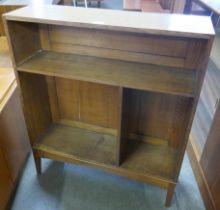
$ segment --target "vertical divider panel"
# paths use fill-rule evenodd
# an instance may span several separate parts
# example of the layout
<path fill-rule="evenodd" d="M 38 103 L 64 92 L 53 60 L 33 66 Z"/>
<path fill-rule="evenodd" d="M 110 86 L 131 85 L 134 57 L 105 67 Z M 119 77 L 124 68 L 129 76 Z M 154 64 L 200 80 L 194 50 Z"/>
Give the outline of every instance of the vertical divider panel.
<path fill-rule="evenodd" d="M 40 38 L 41 48 L 44 50 L 50 50 L 51 48 L 49 33 L 49 26 L 45 24 L 39 24 L 39 28 Z"/>
<path fill-rule="evenodd" d="M 117 131 L 118 129 L 117 138 L 117 164 L 120 165 L 123 161 L 125 157 L 126 153 L 126 142 L 128 138 L 128 133 L 126 127 L 126 122 L 125 124 L 126 119 L 126 115 L 125 96 L 125 90 L 123 87 L 119 87 L 120 103 L 119 101 L 118 110 L 118 124 Z"/>
<path fill-rule="evenodd" d="M 122 160 L 123 147 L 122 136 L 122 120 L 123 116 L 122 118 L 123 108 L 123 87 L 119 87 L 119 96 L 118 113 L 118 123 L 117 128 L 116 149 L 117 150 L 116 155 L 116 164 L 119 166 L 121 164 Z"/>
<path fill-rule="evenodd" d="M 60 112 L 58 102 L 57 93 L 56 82 L 54 77 L 47 76 L 46 79 L 48 90 L 49 100 L 50 104 L 51 114 L 53 122 L 59 122 L 60 120 Z"/>

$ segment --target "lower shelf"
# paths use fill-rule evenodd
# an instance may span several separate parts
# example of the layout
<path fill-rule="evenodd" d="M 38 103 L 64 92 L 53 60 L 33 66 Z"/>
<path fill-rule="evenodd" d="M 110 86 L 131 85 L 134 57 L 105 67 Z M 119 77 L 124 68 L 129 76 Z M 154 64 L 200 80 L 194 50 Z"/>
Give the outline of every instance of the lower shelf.
<path fill-rule="evenodd" d="M 154 144 L 141 141 L 133 140 L 128 141 L 128 150 L 127 157 L 120 166 L 116 166 L 116 137 L 112 135 L 100 133 L 83 129 L 60 124 L 53 124 L 46 132 L 38 142 L 34 145 L 34 149 L 45 157 L 63 161 L 67 161 L 75 163 L 83 163 L 90 166 L 96 166 L 118 174 L 142 180 L 147 180 L 150 178 L 157 180 L 162 180 L 168 183 L 171 182 L 175 182 L 174 178 L 177 156 L 177 151 L 165 145 Z"/>
<path fill-rule="evenodd" d="M 144 174 L 158 177 L 164 179 L 172 181 L 174 180 L 175 170 L 176 169 L 177 155 L 178 155 L 177 150 L 171 148 L 167 145 L 161 145 L 134 140 L 130 140 L 128 146 L 128 151 L 129 151 L 125 160 L 121 165 L 120 167 L 133 171 L 134 171 L 139 174 Z"/>
<path fill-rule="evenodd" d="M 116 157 L 115 151 L 116 137 L 111 135 L 99 133 L 80 128 L 77 128 L 60 124 L 53 124 L 46 132 L 38 142 L 34 145 L 34 149 L 41 150 L 45 152 L 60 154 L 58 155 L 71 156 L 74 160 L 74 158 L 78 159 L 82 159 L 86 161 L 90 161 L 107 164 L 114 165 Z"/>

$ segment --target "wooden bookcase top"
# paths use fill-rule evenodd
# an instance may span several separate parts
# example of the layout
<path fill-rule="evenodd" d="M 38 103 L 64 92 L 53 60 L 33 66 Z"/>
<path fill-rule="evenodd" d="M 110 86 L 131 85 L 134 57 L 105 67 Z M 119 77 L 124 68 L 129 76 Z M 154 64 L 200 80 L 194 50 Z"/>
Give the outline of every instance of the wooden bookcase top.
<path fill-rule="evenodd" d="M 58 0 L 37 0 L 39 1 L 31 0 L 2 0 L 4 1 L 0 2 L 0 5 L 12 6 L 17 5 L 39 5 L 37 6 L 42 5 L 49 5 L 56 4 L 56 3 L 60 1 Z"/>
<path fill-rule="evenodd" d="M 164 35 L 173 36 L 203 38 L 207 39 L 211 36 L 215 34 L 211 21 L 209 17 L 203 17 L 172 14 L 143 13 L 137 12 L 121 11 L 90 8 L 77 8 L 54 5 L 45 5 L 43 6 L 28 6 L 8 13 L 4 16 L 8 20 L 22 21 L 26 22 L 39 23 L 51 24 L 90 28 L 129 32 L 153 34 L 156 35 Z"/>

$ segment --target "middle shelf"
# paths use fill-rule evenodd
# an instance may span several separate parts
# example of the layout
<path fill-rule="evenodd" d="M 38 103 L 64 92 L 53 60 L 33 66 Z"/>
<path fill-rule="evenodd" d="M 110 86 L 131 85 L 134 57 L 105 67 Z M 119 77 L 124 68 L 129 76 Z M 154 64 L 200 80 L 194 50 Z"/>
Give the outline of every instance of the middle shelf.
<path fill-rule="evenodd" d="M 87 56 L 61 53 L 46 51 L 41 51 L 28 59 L 17 67 L 18 71 L 41 74 L 43 75 L 63 77 L 64 78 L 75 79 L 83 81 L 94 82 L 107 85 L 118 86 L 137 89 L 177 95 L 193 97 L 194 95 L 195 71 L 179 68 L 160 66 L 131 62 Z"/>

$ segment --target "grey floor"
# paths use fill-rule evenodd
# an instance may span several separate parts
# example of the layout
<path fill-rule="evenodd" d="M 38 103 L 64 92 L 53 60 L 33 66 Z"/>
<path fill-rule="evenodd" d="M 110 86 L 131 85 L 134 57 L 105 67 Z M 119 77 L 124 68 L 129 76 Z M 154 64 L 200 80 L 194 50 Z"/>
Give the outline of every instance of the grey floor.
<path fill-rule="evenodd" d="M 17 190 L 16 196 L 12 205 L 12 210 L 148 210 L 155 210 L 166 209 L 164 206 L 166 191 L 157 187 L 153 186 L 137 181 L 114 175 L 97 169 L 69 164 L 65 164 L 45 159 L 43 159 L 43 163 L 42 165 L 43 171 L 41 175 L 37 177 L 32 154 L 28 160 Z M 185 156 L 184 161 L 179 180 L 179 184 L 177 185 L 172 205 L 169 209 L 174 210 L 205 210 L 190 164 L 187 156 Z"/>

